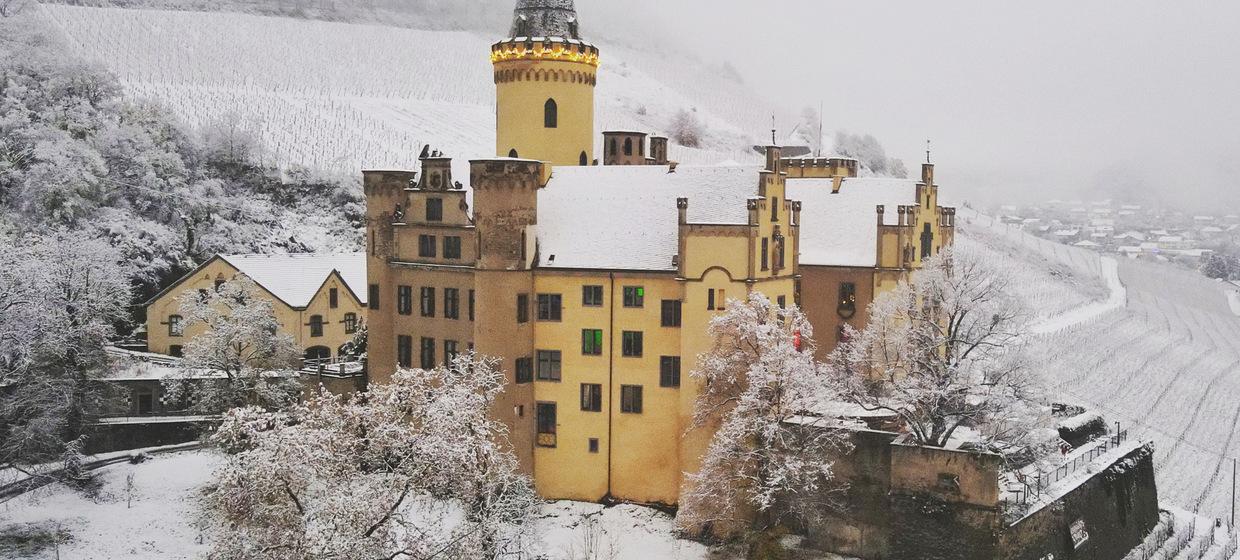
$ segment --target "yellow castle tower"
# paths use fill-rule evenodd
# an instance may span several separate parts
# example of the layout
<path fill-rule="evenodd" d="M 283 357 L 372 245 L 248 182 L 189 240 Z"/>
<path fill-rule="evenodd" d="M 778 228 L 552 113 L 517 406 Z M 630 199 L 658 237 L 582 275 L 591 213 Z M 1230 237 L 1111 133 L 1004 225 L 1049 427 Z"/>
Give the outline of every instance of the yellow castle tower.
<path fill-rule="evenodd" d="M 509 37 L 494 44 L 491 50 L 497 94 L 496 156 L 539 160 L 560 166 L 589 165 L 593 162 L 594 91 L 599 58 L 598 48 L 581 40 L 573 0 L 518 0 Z"/>

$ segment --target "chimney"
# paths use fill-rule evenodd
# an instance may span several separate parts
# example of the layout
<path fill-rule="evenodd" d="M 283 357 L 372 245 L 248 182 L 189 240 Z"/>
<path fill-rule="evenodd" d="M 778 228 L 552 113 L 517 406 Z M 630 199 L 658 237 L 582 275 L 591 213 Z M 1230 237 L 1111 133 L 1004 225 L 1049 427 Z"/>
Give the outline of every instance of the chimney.
<path fill-rule="evenodd" d="M 688 198 L 682 197 L 677 198 L 678 220 L 679 225 L 683 225 L 687 224 L 687 211 L 689 203 Z"/>

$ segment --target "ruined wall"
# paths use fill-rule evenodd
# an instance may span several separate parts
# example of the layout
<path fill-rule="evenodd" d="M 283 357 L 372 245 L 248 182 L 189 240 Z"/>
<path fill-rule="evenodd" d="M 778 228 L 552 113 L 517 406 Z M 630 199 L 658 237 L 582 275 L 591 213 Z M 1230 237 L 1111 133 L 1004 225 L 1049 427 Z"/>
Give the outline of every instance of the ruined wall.
<path fill-rule="evenodd" d="M 875 431 L 855 431 L 852 438 L 854 449 L 849 455 L 839 458 L 834 465 L 835 479 L 847 486 L 839 498 L 841 510 L 825 512 L 820 520 L 806 521 L 803 529 L 810 535 L 813 546 L 849 556 L 865 558 L 891 558 L 887 554 L 891 518 L 888 514 L 888 502 L 890 489 L 891 443 L 898 435 L 894 433 Z"/>
<path fill-rule="evenodd" d="M 1002 518 L 998 502 L 998 476 L 1002 458 L 994 454 L 922 447 L 896 442 L 892 446 L 890 513 L 893 530 L 890 539 L 890 558 L 917 558 L 927 560 L 979 560 L 996 558 L 997 537 L 1001 528 Z"/>
<path fill-rule="evenodd" d="M 1039 560 L 1051 554 L 1057 560 L 1120 560 L 1145 537 L 1158 521 L 1158 500 L 1154 474 L 1152 445 L 1147 444 L 1132 451 L 1058 500 L 1025 517 L 1004 532 L 1000 544 L 1005 560 Z"/>

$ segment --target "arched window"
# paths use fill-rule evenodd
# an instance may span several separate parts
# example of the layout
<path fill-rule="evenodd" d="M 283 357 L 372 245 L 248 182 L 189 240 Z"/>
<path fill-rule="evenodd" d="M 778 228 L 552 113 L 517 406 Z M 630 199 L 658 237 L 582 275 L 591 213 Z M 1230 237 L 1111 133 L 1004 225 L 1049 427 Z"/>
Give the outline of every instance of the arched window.
<path fill-rule="evenodd" d="M 584 151 L 579 155 L 579 166 L 589 166 L 588 154 Z"/>
<path fill-rule="evenodd" d="M 508 157 L 513 158 L 515 159 L 519 157 L 517 150 L 514 148 L 509 151 L 508 156 Z"/>
<path fill-rule="evenodd" d="M 609 151 L 610 155 L 614 156 L 617 155 L 618 150 L 618 146 L 616 141 L 614 138 L 610 140 Z"/>
<path fill-rule="evenodd" d="M 631 138 L 626 138 L 624 144 L 624 155 L 629 156 L 633 155 L 633 143 Z"/>
<path fill-rule="evenodd" d="M 320 315 L 312 315 L 309 322 L 310 330 L 310 337 L 323 337 L 323 317 Z"/>
<path fill-rule="evenodd" d="M 170 315 L 167 322 L 168 326 L 168 335 L 171 337 L 180 337 L 184 335 L 184 320 L 182 316 L 178 315 Z"/>
<path fill-rule="evenodd" d="M 545 105 L 545 111 L 544 120 L 545 128 L 558 128 L 558 107 L 556 101 L 553 99 L 548 99 Z"/>
<path fill-rule="evenodd" d="M 310 361 L 323 361 L 331 359 L 331 352 L 330 348 L 322 346 L 316 346 L 306 349 L 304 356 L 305 360 Z"/>
<path fill-rule="evenodd" d="M 924 229 L 921 235 L 921 257 L 923 260 L 932 256 L 932 251 L 933 235 L 930 224 L 925 224 Z"/>

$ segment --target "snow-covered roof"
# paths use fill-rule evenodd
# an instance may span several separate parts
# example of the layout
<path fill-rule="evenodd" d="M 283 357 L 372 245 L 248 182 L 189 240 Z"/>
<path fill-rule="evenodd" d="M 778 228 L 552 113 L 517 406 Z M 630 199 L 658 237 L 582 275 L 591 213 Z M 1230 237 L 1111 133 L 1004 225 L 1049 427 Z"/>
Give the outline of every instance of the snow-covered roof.
<path fill-rule="evenodd" d="M 579 167 L 555 167 L 550 182 L 539 193 L 536 235 L 539 242 L 540 266 L 548 268 L 569 268 L 674 271 L 673 257 L 679 252 L 677 198 L 688 198 L 688 219 L 689 223 L 748 224 L 747 199 L 757 196 L 760 166 L 679 166 L 673 174 L 666 166 L 601 166 Z"/>
<path fill-rule="evenodd" d="M 285 303 L 293 307 L 306 307 L 333 271 L 338 272 L 360 302 L 365 304 L 368 293 L 366 285 L 367 278 L 365 253 L 315 253 L 311 254 L 242 255 L 221 255 L 220 257 Z"/>
<path fill-rule="evenodd" d="M 897 206 L 917 204 L 916 180 L 881 178 L 844 178 L 840 193 L 832 193 L 832 178 L 812 179 L 788 178 L 787 183 L 787 197 L 802 202 L 800 229 L 800 263 L 806 265 L 872 267 L 877 264 L 877 205 L 885 206 L 884 220 L 887 225 L 896 225 L 898 218 Z"/>

